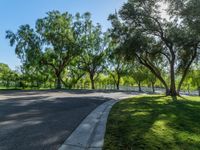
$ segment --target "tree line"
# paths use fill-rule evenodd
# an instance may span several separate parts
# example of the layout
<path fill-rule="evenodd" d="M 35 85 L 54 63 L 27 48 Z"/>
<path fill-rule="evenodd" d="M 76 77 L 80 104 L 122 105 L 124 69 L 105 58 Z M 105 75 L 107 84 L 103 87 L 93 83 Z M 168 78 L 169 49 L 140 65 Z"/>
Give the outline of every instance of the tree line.
<path fill-rule="evenodd" d="M 164 1 L 156 0 L 128 0 L 119 11 L 109 15 L 108 19 L 113 26 L 105 32 L 103 32 L 100 24 L 94 24 L 91 19 L 91 14 L 87 12 L 82 15 L 78 13 L 74 16 L 66 12 L 62 13 L 58 11 L 51 11 L 47 13 L 46 17 L 37 20 L 34 28 L 29 25 L 21 25 L 17 31 L 18 32 L 6 31 L 6 38 L 9 39 L 10 45 L 15 47 L 15 51 L 22 63 L 23 70 L 31 74 L 41 74 L 42 80 L 46 81 L 50 79 L 55 82 L 56 88 L 60 89 L 62 85 L 71 88 L 79 81 L 87 76 L 90 81 L 93 90 L 95 87 L 95 82 L 103 75 L 101 74 L 110 76 L 118 89 L 122 77 L 129 77 L 133 78 L 140 88 L 143 81 L 148 79 L 152 86 L 157 82 L 161 83 L 165 90 L 167 95 L 175 96 L 180 94 L 181 89 L 184 89 L 183 85 L 190 80 L 190 84 L 194 86 L 200 91 L 199 82 L 200 35 L 200 2 L 193 0 L 179 0 L 175 1 L 169 0 Z M 165 4 L 169 6 L 165 11 L 167 15 L 167 18 L 162 17 L 161 5 Z M 192 77 L 189 73 L 193 72 Z"/>
<path fill-rule="evenodd" d="M 97 89 L 112 90 L 116 89 L 127 90 L 132 90 L 142 92 L 147 91 L 145 92 L 150 92 L 154 93 L 156 90 L 162 90 L 163 86 L 161 82 L 147 69 L 141 66 L 134 66 L 134 69 L 130 71 L 126 70 L 120 75 L 120 81 L 118 81 L 118 77 L 117 73 L 113 70 L 114 71 L 107 70 L 107 68 L 102 72 L 99 75 L 95 80 L 95 88 Z M 24 66 L 19 67 L 12 71 L 7 64 L 0 63 L 0 89 L 40 89 L 55 89 L 55 79 L 48 70 L 44 72 L 39 71 L 32 67 L 24 68 Z M 75 76 L 70 74 L 66 71 L 63 75 L 61 79 L 65 81 L 65 84 L 62 84 L 62 88 L 67 89 L 91 89 L 91 83 L 90 78 L 88 74 L 81 75 L 81 78 L 77 79 Z M 200 89 L 200 70 L 191 70 L 184 82 L 182 90 L 186 93 L 190 94 L 194 93 L 195 90 Z M 71 72 L 75 74 L 74 72 L 79 71 L 76 69 Z"/>

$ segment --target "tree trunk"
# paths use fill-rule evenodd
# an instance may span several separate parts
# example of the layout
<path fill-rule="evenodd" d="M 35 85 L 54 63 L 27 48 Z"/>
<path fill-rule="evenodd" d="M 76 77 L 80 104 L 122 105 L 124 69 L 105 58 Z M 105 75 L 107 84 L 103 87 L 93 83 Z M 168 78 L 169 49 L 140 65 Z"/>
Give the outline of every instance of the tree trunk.
<path fill-rule="evenodd" d="M 117 82 L 116 87 L 117 85 L 117 90 L 119 90 L 119 82 Z"/>
<path fill-rule="evenodd" d="M 118 74 L 117 84 L 116 82 L 117 90 L 119 90 L 120 80 L 120 76 Z"/>
<path fill-rule="evenodd" d="M 177 90 L 177 94 L 180 95 L 181 87 L 183 83 L 184 79 L 185 81 L 186 74 L 187 73 L 183 74 L 183 77 L 182 77 L 180 82 L 179 83 Z"/>
<path fill-rule="evenodd" d="M 177 90 L 177 94 L 180 95 L 179 92 L 180 94 L 181 88 L 181 87 L 187 75 L 189 69 L 195 57 L 193 58 L 192 59 L 187 66 L 184 71 L 181 79 L 178 86 Z"/>
<path fill-rule="evenodd" d="M 138 83 L 139 92 L 142 92 L 141 86 L 141 82 L 139 80 Z"/>
<path fill-rule="evenodd" d="M 143 65 L 147 68 L 150 69 L 150 70 L 160 81 L 164 86 L 166 91 L 165 93 L 167 97 L 168 96 L 170 95 L 170 91 L 166 82 L 158 71 L 156 71 L 156 69 L 151 65 L 146 62 L 148 61 L 144 61 L 146 60 L 139 58 L 141 57 L 137 57 L 142 65 Z"/>
<path fill-rule="evenodd" d="M 155 89 L 153 81 L 152 83 L 152 89 L 153 93 L 155 93 Z"/>
<path fill-rule="evenodd" d="M 59 73 L 56 78 L 56 89 L 61 89 L 61 77 Z"/>
<path fill-rule="evenodd" d="M 90 74 L 91 86 L 92 89 L 95 89 L 94 76 L 93 74 Z"/>
<path fill-rule="evenodd" d="M 199 97 L 200 95 L 200 87 L 198 87 Z"/>
<path fill-rule="evenodd" d="M 190 87 L 189 83 L 187 88 L 188 94 L 190 94 Z"/>
<path fill-rule="evenodd" d="M 176 88 L 175 81 L 175 73 L 174 68 L 175 58 L 171 60 L 173 61 L 170 62 L 170 76 L 171 80 L 170 87 L 170 95 L 173 96 L 177 96 Z"/>
<path fill-rule="evenodd" d="M 91 85 L 92 89 L 95 89 L 94 80 L 95 79 L 91 79 Z"/>

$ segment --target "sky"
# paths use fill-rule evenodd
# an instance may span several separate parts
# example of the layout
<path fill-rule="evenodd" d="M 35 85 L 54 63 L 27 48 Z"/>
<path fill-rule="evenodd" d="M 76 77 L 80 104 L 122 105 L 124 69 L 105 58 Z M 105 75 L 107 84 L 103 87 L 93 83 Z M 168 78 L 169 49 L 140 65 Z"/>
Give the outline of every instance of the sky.
<path fill-rule="evenodd" d="M 110 23 L 111 22 L 107 21 L 108 15 L 115 12 L 115 10 L 119 10 L 121 7 L 127 0 L 1 0 L 0 7 L 0 20 L 1 18 L 0 25 L 0 63 L 8 64 L 10 68 L 14 70 L 16 66 L 20 66 L 20 61 L 15 54 L 14 48 L 9 45 L 8 39 L 5 39 L 5 31 L 10 30 L 16 32 L 20 25 L 27 24 L 31 25 L 31 27 L 34 27 L 35 23 L 38 18 L 42 18 L 46 16 L 46 12 L 54 10 L 58 10 L 62 12 L 66 11 L 72 14 L 78 13 L 83 13 L 89 11 L 92 15 L 92 19 L 95 23 L 99 22 L 102 26 L 104 31 L 110 27 Z"/>

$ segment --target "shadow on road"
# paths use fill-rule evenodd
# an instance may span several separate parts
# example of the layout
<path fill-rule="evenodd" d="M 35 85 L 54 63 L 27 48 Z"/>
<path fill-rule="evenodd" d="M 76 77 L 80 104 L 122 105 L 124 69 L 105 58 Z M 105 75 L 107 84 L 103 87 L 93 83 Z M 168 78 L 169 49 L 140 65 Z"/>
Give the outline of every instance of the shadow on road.
<path fill-rule="evenodd" d="M 45 96 L 28 96 L 28 97 L 18 98 L 12 98 L 5 100 L 0 100 L 0 149 L 3 150 L 54 150 L 58 148 L 70 134 L 89 113 L 93 110 L 99 105 L 108 100 L 109 99 L 97 97 L 78 97 L 54 98 L 48 99 L 51 97 Z M 16 94 L 14 90 L 13 95 Z M 21 94 L 18 91 L 17 94 Z"/>

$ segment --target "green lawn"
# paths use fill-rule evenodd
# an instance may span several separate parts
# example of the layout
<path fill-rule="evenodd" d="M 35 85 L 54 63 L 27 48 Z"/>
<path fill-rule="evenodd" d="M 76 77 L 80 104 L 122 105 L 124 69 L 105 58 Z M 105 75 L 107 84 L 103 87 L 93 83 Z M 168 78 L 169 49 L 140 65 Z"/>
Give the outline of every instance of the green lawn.
<path fill-rule="evenodd" d="M 0 90 L 15 90 L 20 88 L 11 87 L 8 87 L 0 86 Z"/>
<path fill-rule="evenodd" d="M 137 96 L 137 97 L 122 101 L 118 103 L 112 108 L 108 121 L 106 134 L 105 141 L 104 150 L 200 150 L 200 97 L 186 97 L 180 98 L 176 101 L 172 101 L 172 97 L 156 96 Z"/>

